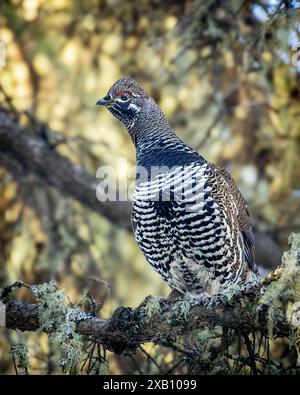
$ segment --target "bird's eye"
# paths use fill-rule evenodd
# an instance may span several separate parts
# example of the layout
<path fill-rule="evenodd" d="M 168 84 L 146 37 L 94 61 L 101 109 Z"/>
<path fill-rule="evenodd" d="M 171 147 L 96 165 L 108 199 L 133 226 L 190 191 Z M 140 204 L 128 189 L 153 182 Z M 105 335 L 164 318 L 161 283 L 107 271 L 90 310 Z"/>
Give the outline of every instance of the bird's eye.
<path fill-rule="evenodd" d="M 120 94 L 120 98 L 122 101 L 126 101 L 129 100 L 129 95 L 127 94 L 122 94 L 121 96 Z"/>

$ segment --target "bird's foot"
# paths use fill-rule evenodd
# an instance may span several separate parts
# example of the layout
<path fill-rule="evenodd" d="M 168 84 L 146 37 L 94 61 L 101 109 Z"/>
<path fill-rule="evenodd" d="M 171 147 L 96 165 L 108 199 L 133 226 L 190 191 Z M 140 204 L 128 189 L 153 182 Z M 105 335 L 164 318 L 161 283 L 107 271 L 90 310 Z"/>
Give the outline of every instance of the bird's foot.
<path fill-rule="evenodd" d="M 183 299 L 184 295 L 182 293 L 175 289 L 172 289 L 172 290 L 168 296 L 167 299 L 171 301 L 175 301 L 179 299 Z"/>

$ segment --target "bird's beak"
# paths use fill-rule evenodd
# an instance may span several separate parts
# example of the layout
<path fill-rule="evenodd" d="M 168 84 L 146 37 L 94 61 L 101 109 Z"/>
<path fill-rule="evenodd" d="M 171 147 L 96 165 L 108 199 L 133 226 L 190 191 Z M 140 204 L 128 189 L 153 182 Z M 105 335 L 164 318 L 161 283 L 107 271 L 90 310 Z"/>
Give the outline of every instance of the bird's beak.
<path fill-rule="evenodd" d="M 96 105 L 104 106 L 106 107 L 110 105 L 111 101 L 111 95 L 107 95 L 96 102 Z"/>

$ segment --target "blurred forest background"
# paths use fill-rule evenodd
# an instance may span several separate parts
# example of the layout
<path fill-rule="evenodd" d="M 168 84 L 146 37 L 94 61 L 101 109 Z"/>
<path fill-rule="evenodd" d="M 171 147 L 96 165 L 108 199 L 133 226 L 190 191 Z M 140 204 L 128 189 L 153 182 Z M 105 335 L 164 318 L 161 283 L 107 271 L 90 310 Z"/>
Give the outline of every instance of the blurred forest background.
<path fill-rule="evenodd" d="M 121 76 L 132 75 L 157 101 L 182 139 L 211 161 L 222 164 L 234 177 L 249 204 L 252 213 L 256 238 L 258 263 L 268 270 L 279 264 L 283 250 L 287 248 L 287 235 L 300 230 L 300 83 L 300 57 L 296 52 L 300 47 L 300 5 L 298 1 L 196 0 L 142 0 L 138 1 L 120 0 L 1 0 L 0 5 L 0 41 L 5 49 L 5 66 L 0 67 L 0 107 L 16 114 L 20 123 L 28 127 L 42 123 L 50 142 L 59 142 L 54 149 L 95 176 L 99 165 L 108 164 L 117 169 L 120 177 L 126 176 L 119 158 L 126 158 L 133 169 L 135 162 L 135 153 L 127 133 L 108 111 L 96 109 L 96 100 L 105 95 L 109 87 Z M 78 303 L 88 289 L 101 302 L 106 300 L 100 315 L 107 318 L 118 305 L 137 306 L 147 294 L 167 296 L 169 289 L 143 258 L 130 232 L 43 183 L 31 174 L 16 177 L 7 170 L 0 145 L 0 287 L 20 279 L 31 284 L 56 279 L 74 304 Z M 29 372 L 38 374 L 59 373 L 57 350 L 45 334 L 24 334 L 0 329 L 0 374 L 15 373 L 9 346 L 26 339 L 29 352 Z M 174 351 L 165 352 L 157 346 L 145 344 L 135 357 L 108 354 L 107 373 L 154 373 L 160 370 L 185 373 L 184 368 L 174 366 Z"/>

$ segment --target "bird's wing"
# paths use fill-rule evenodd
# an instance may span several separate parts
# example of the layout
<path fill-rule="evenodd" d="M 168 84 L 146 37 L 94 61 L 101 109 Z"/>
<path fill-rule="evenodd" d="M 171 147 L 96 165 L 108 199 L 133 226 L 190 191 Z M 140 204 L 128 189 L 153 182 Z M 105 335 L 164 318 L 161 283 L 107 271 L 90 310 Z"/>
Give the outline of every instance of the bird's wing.
<path fill-rule="evenodd" d="M 242 195 L 230 174 L 221 166 L 211 163 L 211 172 L 210 177 L 215 185 L 219 186 L 218 187 L 214 194 L 214 198 L 219 205 L 224 207 L 224 199 L 232 199 L 237 210 L 237 220 L 240 234 L 243 244 L 243 249 L 244 257 L 250 269 L 255 272 L 256 268 L 254 254 L 254 239 L 252 231 L 252 226 L 249 209 Z"/>

